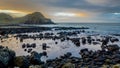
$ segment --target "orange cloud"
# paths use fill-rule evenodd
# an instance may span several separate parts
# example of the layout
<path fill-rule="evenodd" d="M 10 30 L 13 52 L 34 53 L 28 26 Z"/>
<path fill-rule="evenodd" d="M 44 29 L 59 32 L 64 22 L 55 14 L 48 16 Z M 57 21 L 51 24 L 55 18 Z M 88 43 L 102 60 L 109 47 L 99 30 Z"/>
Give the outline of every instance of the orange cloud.
<path fill-rule="evenodd" d="M 87 17 L 90 16 L 86 13 L 76 13 L 76 16 L 81 17 Z"/>

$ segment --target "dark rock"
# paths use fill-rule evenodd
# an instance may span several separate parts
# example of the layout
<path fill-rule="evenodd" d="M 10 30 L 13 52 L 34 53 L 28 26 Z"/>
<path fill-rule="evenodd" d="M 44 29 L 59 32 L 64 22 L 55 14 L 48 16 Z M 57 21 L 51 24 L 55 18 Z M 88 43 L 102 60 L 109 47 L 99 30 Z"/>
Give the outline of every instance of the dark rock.
<path fill-rule="evenodd" d="M 32 49 L 28 49 L 27 53 L 28 51 L 28 53 L 32 52 Z"/>
<path fill-rule="evenodd" d="M 22 48 L 25 48 L 27 46 L 24 44 L 23 43 Z"/>
<path fill-rule="evenodd" d="M 92 42 L 92 40 L 90 36 L 88 38 L 87 36 L 87 41 L 90 45 Z"/>
<path fill-rule="evenodd" d="M 24 49 L 24 51 L 27 51 L 27 49 Z"/>
<path fill-rule="evenodd" d="M 47 56 L 47 52 L 44 51 L 42 54 L 44 55 L 42 56 Z"/>
<path fill-rule="evenodd" d="M 30 47 L 36 48 L 36 44 L 34 43 L 30 45 L 32 46 Z"/>
<path fill-rule="evenodd" d="M 55 44 L 58 44 L 58 42 L 55 42 Z"/>
<path fill-rule="evenodd" d="M 69 52 L 67 52 L 67 53 L 63 55 L 67 58 L 71 57 L 72 54 Z"/>
<path fill-rule="evenodd" d="M 49 45 L 48 47 L 46 43 L 43 43 L 42 45 L 42 49 L 45 50 L 48 48 L 50 48 Z"/>
<path fill-rule="evenodd" d="M 28 58 L 24 56 L 19 56 L 15 58 L 14 61 L 14 65 L 21 68 L 28 68 L 30 64 L 30 62 Z"/>
<path fill-rule="evenodd" d="M 42 55 L 41 55 L 38 53 L 34 51 L 31 53 L 30 60 L 30 62 L 35 65 L 40 65 L 42 63 L 41 60 Z"/>
<path fill-rule="evenodd" d="M 20 38 L 20 42 L 23 42 L 23 38 Z"/>
<path fill-rule="evenodd" d="M 84 38 L 82 38 L 82 43 L 83 45 L 86 44 L 86 39 Z"/>
<path fill-rule="evenodd" d="M 30 44 L 26 44 L 27 48 L 31 48 L 31 45 Z"/>
<path fill-rule="evenodd" d="M 101 44 L 99 42 L 95 42 L 94 40 L 93 45 Z"/>
<path fill-rule="evenodd" d="M 10 66 L 14 64 L 11 64 L 13 61 L 15 56 L 15 52 L 7 48 L 2 48 L 0 49 L 0 62 L 1 62 L 1 64 L 3 64 L 4 66 L 6 66 L 6 67 L 10 65 Z M 10 64 L 11 64 L 11 65 Z"/>
<path fill-rule="evenodd" d="M 78 38 L 72 38 L 71 40 L 76 46 L 80 46 L 80 39 Z"/>
<path fill-rule="evenodd" d="M 108 45 L 107 49 L 110 51 L 118 51 L 120 49 L 118 45 L 116 44 L 110 44 L 112 45 Z"/>
<path fill-rule="evenodd" d="M 81 49 L 80 52 L 82 53 L 89 50 L 86 48 L 85 49 Z"/>
<path fill-rule="evenodd" d="M 0 60 L 0 68 L 7 68 L 7 66 L 5 66 Z"/>
<path fill-rule="evenodd" d="M 116 38 L 111 38 L 110 40 L 112 43 L 117 42 L 120 40 Z"/>

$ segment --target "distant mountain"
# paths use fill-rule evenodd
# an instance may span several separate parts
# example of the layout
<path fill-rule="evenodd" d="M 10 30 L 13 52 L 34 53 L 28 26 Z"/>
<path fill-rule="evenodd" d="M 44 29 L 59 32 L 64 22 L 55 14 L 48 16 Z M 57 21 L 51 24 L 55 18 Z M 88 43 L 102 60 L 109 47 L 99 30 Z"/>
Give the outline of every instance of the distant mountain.
<path fill-rule="evenodd" d="M 45 18 L 44 15 L 39 12 L 35 12 L 31 14 L 29 14 L 23 17 L 23 19 L 24 19 L 22 23 L 27 24 L 52 24 L 54 23 L 50 20 L 52 19 Z"/>
<path fill-rule="evenodd" d="M 26 24 L 52 24 L 54 23 L 50 20 L 52 19 L 45 18 L 44 15 L 39 12 L 36 12 L 29 14 L 23 17 L 15 18 L 13 18 L 13 17 L 9 15 L 4 13 L 0 13 L 0 24 L 21 24 L 19 23 Z"/>
<path fill-rule="evenodd" d="M 0 23 L 3 24 L 3 23 L 6 24 L 12 21 L 13 21 L 13 17 L 9 15 L 4 13 L 0 13 Z"/>

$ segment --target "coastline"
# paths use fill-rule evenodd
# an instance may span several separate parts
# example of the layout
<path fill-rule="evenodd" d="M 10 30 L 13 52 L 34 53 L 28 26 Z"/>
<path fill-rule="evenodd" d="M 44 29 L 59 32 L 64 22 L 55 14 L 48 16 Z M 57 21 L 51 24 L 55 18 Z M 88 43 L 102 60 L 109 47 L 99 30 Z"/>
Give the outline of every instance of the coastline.
<path fill-rule="evenodd" d="M 30 28 L 23 28 L 27 30 L 28 31 L 22 31 L 23 29 L 19 28 L 12 28 L 13 30 L 13 33 L 7 32 L 4 37 L 2 36 L 0 36 L 1 40 L 0 43 L 5 47 L 7 46 L 7 48 L 4 48 L 2 46 L 1 50 L 5 51 L 3 50 L 9 48 L 15 51 L 13 52 L 16 53 L 16 57 L 14 54 L 13 61 L 14 59 L 13 66 L 16 67 L 26 68 L 30 67 L 32 68 L 39 67 L 43 67 L 47 68 L 49 67 L 56 68 L 73 67 L 71 68 L 78 67 L 98 67 L 103 68 L 101 67 L 106 66 L 111 67 L 116 65 L 119 64 L 119 61 L 116 61 L 120 58 L 116 58 L 114 57 L 119 55 L 119 47 L 120 43 L 119 40 L 120 40 L 119 36 L 111 35 L 103 35 L 98 33 L 86 31 L 89 29 L 87 28 L 83 29 L 81 28 L 67 27 L 51 27 L 48 29 L 40 31 L 39 29 L 41 29 L 38 27 L 32 27 Z M 11 30 L 11 28 L 3 28 L 2 30 L 5 29 L 5 31 Z M 15 31 L 17 30 L 20 29 L 21 32 L 14 32 Z M 3 63 L 6 60 L 2 60 Z M 112 47 L 114 49 L 109 49 Z M 20 62 L 20 60 L 24 61 L 22 62 Z M 109 57 L 113 56 L 110 59 Z M 20 63 L 17 63 L 18 60 Z M 33 29 L 35 28 L 35 32 Z M 9 66 L 9 64 L 5 66 Z M 56 31 L 55 28 L 56 28 L 57 28 Z M 110 53 L 107 52 L 111 51 L 110 52 Z M 7 54 L 7 52 L 4 53 Z M 2 55 L 2 54 L 0 55 L 1 57 Z M 26 32 L 29 31 L 31 32 Z M 93 54 L 88 54 L 91 53 Z M 111 62 L 115 61 L 112 63 Z M 40 27 L 42 28 L 44 27 Z M 45 26 L 44 28 L 46 28 Z M 54 30 L 52 29 L 54 28 Z M 108 41 L 109 39 L 109 43 Z M 103 48 L 102 46 L 103 44 Z M 8 57 L 7 55 L 6 57 Z M 109 59 L 109 61 L 107 60 Z M 111 64 L 109 64 L 110 62 Z M 59 31 L 58 29 L 59 28 Z M 102 54 L 103 53 L 105 54 Z M 112 52 L 112 55 L 111 54 Z M 100 56 L 97 56 L 98 55 Z M 107 57 L 104 57 L 105 56 Z M 24 63 L 25 62 L 27 63 Z M 2 64 L 1 65 L 2 67 Z"/>

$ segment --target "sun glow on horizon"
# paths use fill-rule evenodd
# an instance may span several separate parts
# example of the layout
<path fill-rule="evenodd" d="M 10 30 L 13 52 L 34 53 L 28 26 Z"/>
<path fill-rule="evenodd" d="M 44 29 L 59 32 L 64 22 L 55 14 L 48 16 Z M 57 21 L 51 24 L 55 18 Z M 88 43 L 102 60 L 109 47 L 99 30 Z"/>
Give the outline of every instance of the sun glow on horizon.
<path fill-rule="evenodd" d="M 57 16 L 68 17 L 87 17 L 88 15 L 84 13 L 76 13 L 64 12 L 58 12 L 53 14 L 55 15 L 53 16 Z"/>
<path fill-rule="evenodd" d="M 77 15 L 73 13 L 59 12 L 57 13 L 55 13 L 54 16 L 62 16 L 69 17 L 73 17 Z"/>
<path fill-rule="evenodd" d="M 4 13 L 9 14 L 14 17 L 20 17 L 26 15 L 28 13 L 24 12 L 15 10 L 4 10 L 0 9 L 0 13 Z"/>

